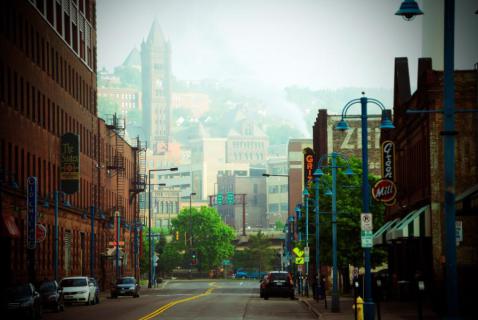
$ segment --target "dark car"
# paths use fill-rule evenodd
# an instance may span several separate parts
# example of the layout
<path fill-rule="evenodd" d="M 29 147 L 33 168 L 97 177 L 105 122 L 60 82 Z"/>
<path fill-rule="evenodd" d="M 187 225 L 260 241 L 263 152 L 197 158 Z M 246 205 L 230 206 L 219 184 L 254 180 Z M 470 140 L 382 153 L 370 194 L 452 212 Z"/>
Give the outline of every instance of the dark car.
<path fill-rule="evenodd" d="M 100 289 L 97 280 L 95 278 L 91 278 L 90 276 L 89 280 L 92 284 L 93 283 L 96 289 L 95 292 L 95 303 L 98 304 L 100 303 L 100 299 L 99 297 L 100 293 Z"/>
<path fill-rule="evenodd" d="M 263 292 L 263 297 L 266 301 L 270 296 L 284 296 L 289 298 L 294 299 L 294 289 L 293 280 L 289 272 L 283 271 L 273 271 L 269 272 L 265 281 Z"/>
<path fill-rule="evenodd" d="M 40 285 L 39 290 L 41 300 L 43 308 L 52 309 L 56 311 L 64 311 L 64 303 L 62 291 L 57 282 L 55 281 L 45 281 Z"/>
<path fill-rule="evenodd" d="M 17 317 L 21 318 L 34 319 L 40 319 L 42 315 L 42 307 L 41 303 L 40 294 L 36 291 L 34 286 L 30 283 L 19 285 L 13 287 L 7 288 L 5 292 L 3 293 L 2 302 L 6 308 L 6 314 L 8 319 Z"/>
<path fill-rule="evenodd" d="M 119 296 L 131 296 L 135 298 L 139 297 L 140 286 L 139 285 L 134 277 L 122 277 L 116 281 L 116 284 L 112 287 L 111 292 L 111 296 L 112 298 L 116 298 Z"/>

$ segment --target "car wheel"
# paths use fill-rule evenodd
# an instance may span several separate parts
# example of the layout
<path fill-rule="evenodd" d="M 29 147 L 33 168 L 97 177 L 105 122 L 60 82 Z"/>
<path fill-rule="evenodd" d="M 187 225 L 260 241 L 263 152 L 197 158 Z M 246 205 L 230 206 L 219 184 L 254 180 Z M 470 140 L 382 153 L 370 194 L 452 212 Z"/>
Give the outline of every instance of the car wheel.
<path fill-rule="evenodd" d="M 269 298 L 269 297 L 264 295 L 263 299 L 264 297 L 264 300 L 268 300 Z"/>

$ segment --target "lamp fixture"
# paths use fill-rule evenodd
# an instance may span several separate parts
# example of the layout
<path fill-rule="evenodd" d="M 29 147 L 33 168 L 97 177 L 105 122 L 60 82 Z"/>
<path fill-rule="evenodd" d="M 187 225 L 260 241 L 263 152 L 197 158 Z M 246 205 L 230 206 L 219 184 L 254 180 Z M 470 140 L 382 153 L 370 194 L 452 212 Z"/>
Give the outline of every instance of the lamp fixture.
<path fill-rule="evenodd" d="M 419 15 L 423 15 L 423 13 L 420 9 L 417 2 L 414 0 L 404 0 L 401 5 L 399 9 L 395 14 L 396 15 L 402 16 L 402 18 L 408 21 L 413 20 L 415 16 Z"/>

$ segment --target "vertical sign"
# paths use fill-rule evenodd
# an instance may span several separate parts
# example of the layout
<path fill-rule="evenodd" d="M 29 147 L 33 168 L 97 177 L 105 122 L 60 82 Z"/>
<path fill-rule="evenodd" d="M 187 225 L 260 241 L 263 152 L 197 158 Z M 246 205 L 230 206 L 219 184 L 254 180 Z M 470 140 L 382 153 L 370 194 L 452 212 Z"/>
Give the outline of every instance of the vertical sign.
<path fill-rule="evenodd" d="M 80 180 L 80 170 L 79 139 L 79 135 L 72 133 L 67 133 L 61 136 L 61 140 L 60 153 L 61 157 L 60 170 L 60 174 L 61 190 L 67 194 L 72 194 L 78 192 L 79 188 Z"/>
<path fill-rule="evenodd" d="M 361 216 L 361 244 L 362 248 L 371 248 L 373 245 L 373 224 L 372 220 L 373 218 L 371 213 L 362 213 Z"/>
<path fill-rule="evenodd" d="M 27 249 L 36 249 L 36 235 L 37 213 L 37 178 L 32 176 L 27 178 Z"/>
<path fill-rule="evenodd" d="M 395 155 L 395 149 L 394 142 L 389 140 L 382 142 L 382 178 L 385 179 L 394 180 L 395 172 L 394 173 Z"/>
<path fill-rule="evenodd" d="M 303 149 L 304 159 L 304 188 L 309 188 L 314 179 L 313 174 L 315 166 L 315 156 L 314 151 L 310 148 L 306 147 L 308 148 Z"/>

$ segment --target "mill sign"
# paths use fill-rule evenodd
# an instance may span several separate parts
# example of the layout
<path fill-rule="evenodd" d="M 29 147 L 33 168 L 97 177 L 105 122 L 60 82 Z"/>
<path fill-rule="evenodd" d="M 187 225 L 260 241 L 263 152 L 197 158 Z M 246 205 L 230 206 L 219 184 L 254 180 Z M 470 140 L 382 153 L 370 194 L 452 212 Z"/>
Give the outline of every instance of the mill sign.
<path fill-rule="evenodd" d="M 380 179 L 380 180 L 376 182 L 376 183 L 372 189 L 372 195 L 375 200 L 387 203 L 393 202 L 395 198 L 397 193 L 397 189 L 395 184 L 392 180 L 386 179 Z"/>

